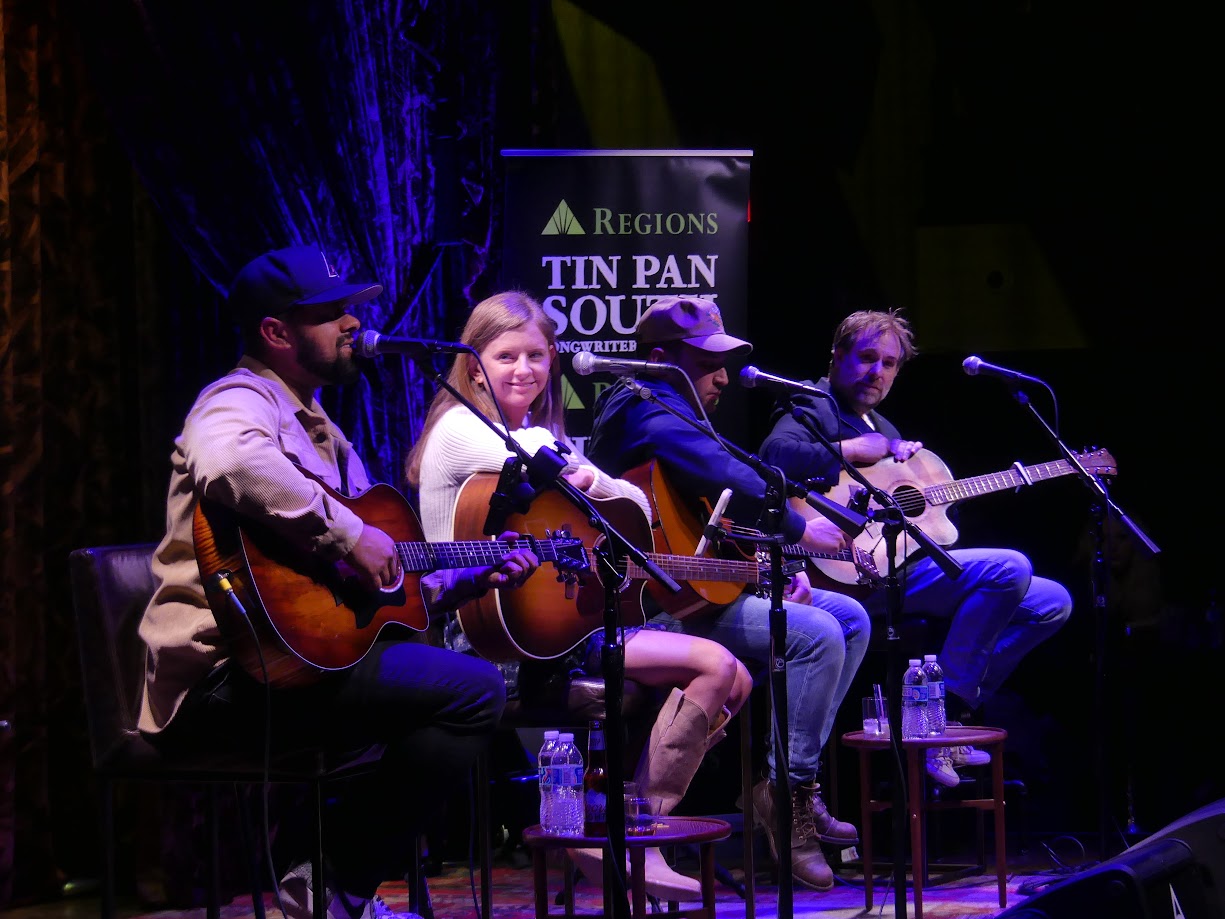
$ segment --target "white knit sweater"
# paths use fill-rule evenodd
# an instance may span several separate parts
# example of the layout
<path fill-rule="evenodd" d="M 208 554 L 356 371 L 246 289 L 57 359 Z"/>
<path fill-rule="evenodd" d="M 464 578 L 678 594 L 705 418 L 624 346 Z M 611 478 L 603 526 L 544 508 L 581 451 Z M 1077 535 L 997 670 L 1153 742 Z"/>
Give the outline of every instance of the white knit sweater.
<path fill-rule="evenodd" d="M 454 540 L 454 514 L 461 486 L 473 474 L 478 472 L 499 473 L 511 453 L 504 440 L 465 406 L 454 406 L 440 418 L 431 432 L 421 460 L 419 484 L 419 511 L 426 541 L 444 542 Z M 611 477 L 592 465 L 568 440 L 564 444 L 570 449 L 565 473 L 584 466 L 594 471 L 595 478 L 587 493 L 592 498 L 628 497 L 641 507 L 645 514 L 650 517 L 649 501 L 641 489 L 627 481 Z M 512 432 L 514 439 L 531 455 L 544 446 L 556 449 L 557 441 L 548 429 L 538 426 L 521 428 Z"/>

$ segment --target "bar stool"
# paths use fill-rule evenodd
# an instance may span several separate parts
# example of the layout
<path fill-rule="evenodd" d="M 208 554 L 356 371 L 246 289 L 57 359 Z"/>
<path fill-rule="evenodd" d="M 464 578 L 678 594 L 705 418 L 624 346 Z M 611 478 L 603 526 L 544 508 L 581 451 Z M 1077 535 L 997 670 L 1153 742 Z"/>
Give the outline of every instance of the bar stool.
<path fill-rule="evenodd" d="M 928 868 L 925 819 L 928 811 L 965 808 L 994 813 L 996 871 L 1000 908 L 1007 906 L 1007 876 L 1004 805 L 1003 745 L 1008 733 L 1002 728 L 949 726 L 944 734 L 901 742 L 906 758 L 914 912 L 915 919 L 922 919 L 922 891 Z M 956 800 L 926 801 L 926 751 L 931 747 L 972 745 L 981 748 L 990 754 L 992 797 Z M 842 734 L 842 742 L 859 753 L 862 858 L 866 909 L 873 908 L 873 887 L 872 814 L 888 810 L 892 805 L 891 801 L 871 798 L 870 755 L 874 752 L 891 751 L 891 741 L 887 738 L 878 738 L 859 730 Z"/>
<path fill-rule="evenodd" d="M 656 818 L 654 835 L 626 837 L 625 842 L 630 861 L 631 913 L 633 919 L 644 919 L 648 915 L 645 888 L 644 848 L 678 845 L 697 845 L 699 854 L 702 907 L 670 910 L 666 915 L 671 919 L 715 919 L 715 867 L 714 844 L 731 836 L 731 824 L 719 818 L 705 817 L 669 817 Z M 532 851 L 535 910 L 535 919 L 549 919 L 560 914 L 549 912 L 549 901 L 547 856 L 550 849 L 594 848 L 603 846 L 608 840 L 603 837 L 563 837 L 546 835 L 537 823 L 523 831 L 523 842 Z M 573 873 L 566 869 L 563 888 L 565 916 L 574 916 Z M 570 863 L 567 851 L 566 864 L 568 870 Z M 595 914 L 602 919 L 608 913 Z"/>

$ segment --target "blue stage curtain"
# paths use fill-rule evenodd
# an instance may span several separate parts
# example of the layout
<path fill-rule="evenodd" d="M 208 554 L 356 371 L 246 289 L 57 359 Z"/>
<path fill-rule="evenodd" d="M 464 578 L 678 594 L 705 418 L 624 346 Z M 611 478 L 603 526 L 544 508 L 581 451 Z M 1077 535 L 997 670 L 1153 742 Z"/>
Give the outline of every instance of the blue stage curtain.
<path fill-rule="evenodd" d="M 239 266 L 266 249 L 318 242 L 341 274 L 379 281 L 386 290 L 359 313 L 365 327 L 387 334 L 448 338 L 448 321 L 485 264 L 491 234 L 492 123 L 496 25 L 487 5 L 467 0 L 437 4 L 383 0 L 216 0 L 209 2 L 102 0 L 81 5 L 82 29 L 91 73 L 145 190 L 202 277 L 222 294 Z M 354 440 L 376 479 L 401 486 L 403 458 L 420 426 L 432 390 L 421 368 L 396 355 L 374 360 L 362 385 L 324 393 L 327 408 Z M 238 354 L 236 334 L 224 313 L 181 326 L 185 347 L 200 347 L 191 339 L 221 330 L 234 338 L 221 346 L 221 372 Z"/>

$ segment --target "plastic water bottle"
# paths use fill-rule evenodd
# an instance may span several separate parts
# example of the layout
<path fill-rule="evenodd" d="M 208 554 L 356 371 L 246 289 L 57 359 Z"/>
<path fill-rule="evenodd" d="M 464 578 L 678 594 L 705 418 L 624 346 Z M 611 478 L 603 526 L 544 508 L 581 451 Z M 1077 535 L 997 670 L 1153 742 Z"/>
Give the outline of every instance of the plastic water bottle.
<path fill-rule="evenodd" d="M 553 760 L 554 811 L 552 817 L 556 836 L 582 837 L 584 830 L 584 803 L 583 786 L 584 764 L 582 755 L 575 743 L 573 732 L 562 732 L 559 736 L 559 744 Z"/>
<path fill-rule="evenodd" d="M 904 674 L 901 699 L 902 713 L 902 739 L 920 739 L 928 736 L 927 716 L 928 700 L 927 678 L 922 668 L 922 662 L 918 659 L 910 659 L 908 668 Z"/>
<path fill-rule="evenodd" d="M 938 662 L 935 654 L 924 654 L 923 670 L 927 678 L 928 698 L 927 714 L 928 730 L 929 735 L 937 735 L 945 733 L 947 722 L 943 671 Z"/>
<path fill-rule="evenodd" d="M 548 834 L 555 834 L 554 820 L 555 800 L 552 765 L 554 755 L 557 749 L 560 731 L 554 729 L 544 731 L 544 740 L 537 757 L 538 780 L 540 793 L 539 814 L 539 821 L 543 831 Z"/>

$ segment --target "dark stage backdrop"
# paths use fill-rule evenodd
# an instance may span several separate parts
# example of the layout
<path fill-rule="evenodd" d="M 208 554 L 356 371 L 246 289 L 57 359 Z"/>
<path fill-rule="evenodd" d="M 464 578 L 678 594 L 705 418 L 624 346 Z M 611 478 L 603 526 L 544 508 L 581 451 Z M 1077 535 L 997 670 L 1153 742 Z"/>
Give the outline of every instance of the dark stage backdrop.
<path fill-rule="evenodd" d="M 0 17 L 5 66 L 0 113 L 0 343 L 0 905 L 57 894 L 65 880 L 97 875 L 94 805 L 67 589 L 66 555 L 76 547 L 158 538 L 171 439 L 198 388 L 233 364 L 238 342 L 221 300 L 233 270 L 260 250 L 304 240 L 324 244 L 341 270 L 379 279 L 387 292 L 361 316 L 377 332 L 451 338 L 498 274 L 503 179 L 494 151 L 504 148 L 753 150 L 746 323 L 757 366 L 787 376 L 819 376 L 837 319 L 858 306 L 901 305 L 913 319 L 923 354 L 906 370 L 886 412 L 965 476 L 1052 458 L 1052 444 L 996 381 L 966 378 L 959 365 L 968 353 L 1047 379 L 1058 397 L 1059 429 L 1070 446 L 1107 446 L 1121 466 L 1112 494 L 1164 550 L 1155 560 L 1108 526 L 1103 617 L 1095 616 L 1086 491 L 1072 479 L 967 503 L 959 519 L 966 542 L 1015 544 L 1075 590 L 1078 611 L 1066 630 L 1025 661 L 1000 717 L 1016 738 L 1008 760 L 1029 779 L 1029 829 L 1078 833 L 1092 847 L 1098 787 L 1106 786 L 1121 848 L 1129 812 L 1142 834 L 1225 794 L 1210 758 L 1185 752 L 1204 727 L 1188 697 L 1212 702 L 1223 661 L 1213 453 L 1221 415 L 1217 405 L 1225 145 L 1213 119 L 1224 85 L 1218 26 L 1205 4 L 996 3 L 851 2 L 801 16 L 756 3 L 730 17 L 704 4 L 546 2 L 395 4 L 374 0 L 233 2 L 11 0 Z M 378 478 L 398 485 L 400 460 L 431 392 L 418 367 L 386 357 L 328 407 L 358 442 Z M 190 898 L 183 835 L 160 838 L 157 826 L 192 824 L 180 803 L 132 793 L 122 804 L 124 883 Z M 1094 770 L 1085 722 L 1105 717 L 1111 746 L 1106 776 Z M 1113 690 L 1105 715 L 1090 704 L 1091 679 L 1103 667 Z M 745 393 L 751 426 L 764 423 L 763 393 Z M 1095 655 L 1095 623 L 1105 619 L 1108 655 Z"/>

